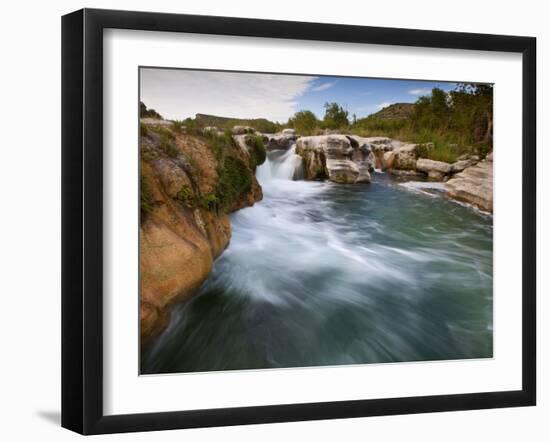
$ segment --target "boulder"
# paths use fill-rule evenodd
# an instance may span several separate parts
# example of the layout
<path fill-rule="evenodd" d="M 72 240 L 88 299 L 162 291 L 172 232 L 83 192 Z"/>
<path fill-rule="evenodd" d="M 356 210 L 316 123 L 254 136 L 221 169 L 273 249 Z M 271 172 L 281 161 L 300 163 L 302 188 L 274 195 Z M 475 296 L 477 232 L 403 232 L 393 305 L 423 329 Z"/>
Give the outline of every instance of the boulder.
<path fill-rule="evenodd" d="M 385 137 L 366 137 L 365 140 L 366 140 L 372 145 L 377 146 L 375 147 L 380 147 L 385 150 L 389 150 L 393 149 L 393 140 L 389 138 Z"/>
<path fill-rule="evenodd" d="M 451 165 L 451 171 L 452 173 L 456 173 L 461 172 L 468 167 L 472 166 L 476 164 L 478 160 L 468 158 L 465 159 L 456 161 L 456 162 Z"/>
<path fill-rule="evenodd" d="M 346 135 L 352 146 L 352 147 L 356 148 L 359 147 L 363 149 L 367 149 L 369 151 L 372 149 L 371 145 L 368 138 L 355 135 Z"/>
<path fill-rule="evenodd" d="M 165 191 L 171 198 L 175 198 L 182 188 L 186 187 L 190 188 L 192 187 L 192 183 L 187 174 L 184 168 L 181 167 L 179 163 L 173 159 L 164 157 L 160 157 L 151 161 L 151 165 L 155 171 L 156 176 L 159 178 Z"/>
<path fill-rule="evenodd" d="M 373 156 L 374 164 L 374 168 L 379 170 L 383 170 L 385 169 L 384 164 L 384 154 L 385 154 L 384 150 L 379 147 L 380 146 L 373 145 L 372 156 Z"/>
<path fill-rule="evenodd" d="M 373 154 L 374 162 L 374 168 L 381 170 L 389 169 L 392 167 L 392 163 L 395 156 L 387 153 L 393 151 L 394 148 L 399 147 L 402 143 L 391 139 L 386 137 L 363 137 L 362 139 L 368 143 Z M 389 160 L 389 164 L 386 166 L 385 156 Z"/>
<path fill-rule="evenodd" d="M 347 184 L 351 184 L 355 183 L 359 177 L 359 169 L 356 163 L 348 159 L 338 159 L 328 158 L 326 161 L 326 166 L 329 176 L 329 180 L 330 180 L 336 183 Z"/>
<path fill-rule="evenodd" d="M 384 157 L 386 153 L 391 152 L 394 148 L 393 142 L 391 139 L 384 137 L 361 137 L 361 139 L 367 142 L 373 155 L 374 168 L 381 170 L 389 169 L 392 166 L 386 167 Z"/>
<path fill-rule="evenodd" d="M 451 198 L 465 202 L 476 206 L 485 211 L 493 213 L 493 162 L 487 159 L 472 166 L 468 167 L 448 180 L 445 185 L 446 189 L 446 195 Z"/>
<path fill-rule="evenodd" d="M 376 167 L 376 158 L 371 145 L 368 138 L 358 136 L 350 135 L 346 135 L 353 149 L 352 155 L 352 159 L 358 166 L 360 170 L 365 170 L 368 172 L 373 172 Z M 368 174 L 368 178 L 370 182 L 370 174 Z"/>
<path fill-rule="evenodd" d="M 306 180 L 325 178 L 337 183 L 361 183 L 370 182 L 370 172 L 374 167 L 374 158 L 368 144 L 357 138 L 340 134 L 319 136 L 299 137 L 296 143 L 296 153 L 304 159 L 304 173 Z"/>
<path fill-rule="evenodd" d="M 267 140 L 266 145 L 266 150 L 275 150 L 279 149 L 288 150 L 296 141 L 296 137 L 294 134 L 284 133 L 284 130 L 283 133 L 274 134 L 266 136 Z"/>
<path fill-rule="evenodd" d="M 249 133 L 253 133 L 255 132 L 254 128 L 248 126 L 244 126 L 238 125 L 239 126 L 234 126 L 232 129 L 232 134 L 235 135 L 239 135 Z"/>
<path fill-rule="evenodd" d="M 208 133 L 218 134 L 221 132 L 217 127 L 213 126 L 207 126 L 202 129 L 203 134 L 210 134 Z"/>
<path fill-rule="evenodd" d="M 416 167 L 417 152 L 416 151 L 416 144 L 404 144 L 394 148 L 393 151 L 395 153 L 395 157 L 392 163 L 392 169 L 409 170 L 414 170 Z"/>
<path fill-rule="evenodd" d="M 281 134 L 290 137 L 296 137 L 296 133 L 294 129 L 290 128 L 286 128 L 281 131 Z"/>
<path fill-rule="evenodd" d="M 445 177 L 451 173 L 452 167 L 449 163 L 422 158 L 417 160 L 416 165 L 416 170 L 427 174 L 429 179 L 436 181 L 442 181 Z"/>
<path fill-rule="evenodd" d="M 440 182 L 445 180 L 446 175 L 438 171 L 432 170 L 427 173 L 428 175 L 428 179 L 431 181 L 438 181 Z"/>
<path fill-rule="evenodd" d="M 301 156 L 303 160 L 304 170 L 304 180 L 322 180 L 328 177 L 328 172 L 326 168 L 326 162 L 324 154 L 322 151 L 313 150 L 309 149 L 301 149 L 300 151 L 297 144 L 297 153 Z"/>
<path fill-rule="evenodd" d="M 396 156 L 395 152 L 391 151 L 390 151 L 383 153 L 382 162 L 382 168 L 380 168 L 384 170 L 388 169 L 392 169 L 394 161 Z"/>
<path fill-rule="evenodd" d="M 359 166 L 359 173 L 355 179 L 355 183 L 370 183 L 372 179 L 370 174 L 369 169 L 363 166 Z"/>

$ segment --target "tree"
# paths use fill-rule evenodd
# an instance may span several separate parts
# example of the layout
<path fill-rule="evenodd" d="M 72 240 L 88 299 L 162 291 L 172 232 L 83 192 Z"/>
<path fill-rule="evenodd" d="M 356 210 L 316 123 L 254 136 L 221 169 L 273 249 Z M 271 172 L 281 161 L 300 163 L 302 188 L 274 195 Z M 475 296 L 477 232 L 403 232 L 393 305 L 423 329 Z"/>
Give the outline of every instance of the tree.
<path fill-rule="evenodd" d="M 149 118 L 162 119 L 162 116 L 157 112 L 153 109 L 149 108 L 148 110 L 147 106 L 144 103 L 140 101 L 140 118 Z"/>
<path fill-rule="evenodd" d="M 433 88 L 431 98 L 431 107 L 434 114 L 438 116 L 442 119 L 447 117 L 449 109 L 448 104 L 447 94 L 442 90 L 438 88 Z"/>
<path fill-rule="evenodd" d="M 326 102 L 324 106 L 325 110 L 324 122 L 324 126 L 330 129 L 338 129 L 349 125 L 348 112 L 335 102 L 330 103 Z"/>
<path fill-rule="evenodd" d="M 469 131 L 472 135 L 474 142 L 480 142 L 492 147 L 493 117 L 493 85 L 489 84 L 483 84 L 463 83 L 458 85 L 456 89 L 450 92 L 452 107 L 452 122 L 456 130 Z"/>
<path fill-rule="evenodd" d="M 289 126 L 293 127 L 299 134 L 308 135 L 312 133 L 318 125 L 318 120 L 314 113 L 308 110 L 302 110 L 295 113 L 294 116 L 289 119 Z"/>
<path fill-rule="evenodd" d="M 422 96 L 416 101 L 412 118 L 414 125 L 417 129 L 444 129 L 448 125 L 450 117 L 450 104 L 449 95 L 444 91 L 438 88 L 433 88 L 431 95 Z"/>

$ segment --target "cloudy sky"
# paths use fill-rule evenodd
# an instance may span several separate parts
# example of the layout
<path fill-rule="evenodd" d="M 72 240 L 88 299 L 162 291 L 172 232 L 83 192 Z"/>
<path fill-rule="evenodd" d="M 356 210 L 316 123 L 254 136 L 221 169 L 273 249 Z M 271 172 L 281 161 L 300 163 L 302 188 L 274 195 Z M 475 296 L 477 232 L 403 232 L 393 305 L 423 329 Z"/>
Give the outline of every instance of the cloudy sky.
<path fill-rule="evenodd" d="M 366 116 L 392 103 L 401 102 L 414 102 L 421 95 L 428 94 L 433 87 L 438 87 L 447 91 L 456 87 L 455 83 L 420 81 L 314 76 L 257 74 L 169 69 L 141 68 L 140 100 L 168 119 L 185 119 L 199 113 L 238 118 L 256 118 L 263 117 L 273 121 L 283 122 L 299 110 L 311 110 L 321 119 L 324 114 L 323 106 L 325 102 L 337 102 L 349 111 L 349 115 Z"/>

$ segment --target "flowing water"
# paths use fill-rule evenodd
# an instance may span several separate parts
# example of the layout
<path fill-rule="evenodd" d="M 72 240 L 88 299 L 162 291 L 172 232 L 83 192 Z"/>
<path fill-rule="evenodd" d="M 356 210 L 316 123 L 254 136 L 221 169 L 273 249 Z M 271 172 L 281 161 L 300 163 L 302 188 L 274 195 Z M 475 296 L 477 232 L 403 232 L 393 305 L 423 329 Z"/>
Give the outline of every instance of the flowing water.
<path fill-rule="evenodd" d="M 437 185 L 419 182 L 400 183 L 387 175 L 375 172 L 372 184 L 352 185 L 301 181 L 301 159 L 292 150 L 270 152 L 268 160 L 256 172 L 264 193 L 264 200 L 231 216 L 233 234 L 229 247 L 216 262 L 212 274 L 192 299 L 174 308 L 168 328 L 142 356 L 142 373 L 156 373 L 290 367 L 492 357 L 492 217 L 444 198 Z"/>

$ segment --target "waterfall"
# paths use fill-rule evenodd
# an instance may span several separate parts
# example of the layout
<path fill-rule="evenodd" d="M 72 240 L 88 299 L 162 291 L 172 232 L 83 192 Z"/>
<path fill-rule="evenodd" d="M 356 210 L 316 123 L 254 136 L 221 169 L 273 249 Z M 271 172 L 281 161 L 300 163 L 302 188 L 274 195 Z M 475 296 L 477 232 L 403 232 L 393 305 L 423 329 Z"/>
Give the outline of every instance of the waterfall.
<path fill-rule="evenodd" d="M 279 150 L 269 151 L 265 162 L 257 169 L 256 175 L 262 187 L 270 187 L 274 182 L 282 180 L 286 181 L 303 179 L 303 161 L 301 157 L 296 154 L 296 146 L 294 143 L 287 151 Z"/>

